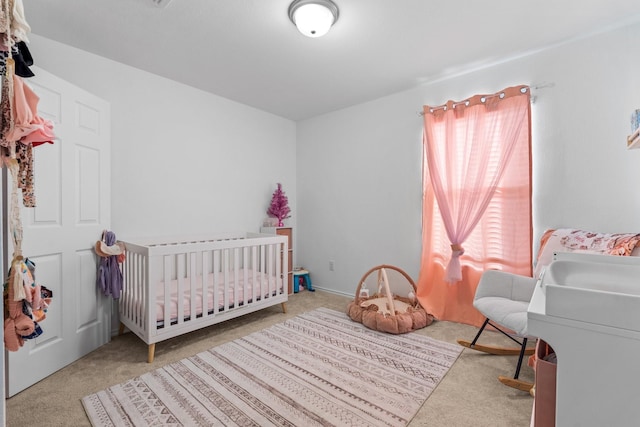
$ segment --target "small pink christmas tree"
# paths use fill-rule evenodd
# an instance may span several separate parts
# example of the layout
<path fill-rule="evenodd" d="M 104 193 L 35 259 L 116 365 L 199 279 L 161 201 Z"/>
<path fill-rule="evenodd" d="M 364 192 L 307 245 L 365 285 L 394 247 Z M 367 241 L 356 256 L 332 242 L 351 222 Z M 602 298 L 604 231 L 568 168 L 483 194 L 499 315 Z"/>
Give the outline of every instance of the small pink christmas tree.
<path fill-rule="evenodd" d="M 282 187 L 280 183 L 277 183 L 277 188 L 273 194 L 270 206 L 266 213 L 270 216 L 278 218 L 278 226 L 283 226 L 283 219 L 289 218 L 290 209 L 288 206 L 288 199 L 284 192 L 282 191 Z"/>

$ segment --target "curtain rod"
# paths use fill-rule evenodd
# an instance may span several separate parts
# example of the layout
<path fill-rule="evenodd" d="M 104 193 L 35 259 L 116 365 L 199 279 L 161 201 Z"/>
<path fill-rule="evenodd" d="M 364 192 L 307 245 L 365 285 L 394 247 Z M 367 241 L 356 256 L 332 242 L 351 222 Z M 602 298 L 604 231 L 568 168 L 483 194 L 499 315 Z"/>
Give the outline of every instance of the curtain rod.
<path fill-rule="evenodd" d="M 555 82 L 551 82 L 549 83 L 543 83 L 529 86 L 531 93 L 530 99 L 532 104 L 535 103 L 536 97 L 535 93 L 533 92 L 542 89 L 547 88 L 551 88 L 555 86 Z M 419 116 L 424 116 L 424 113 L 425 112 L 421 111 L 416 113 Z M 458 103 L 464 103 L 464 101 L 462 101 Z M 491 95 L 486 95 L 489 96 L 493 96 Z M 498 95 L 493 95 L 496 96 Z"/>

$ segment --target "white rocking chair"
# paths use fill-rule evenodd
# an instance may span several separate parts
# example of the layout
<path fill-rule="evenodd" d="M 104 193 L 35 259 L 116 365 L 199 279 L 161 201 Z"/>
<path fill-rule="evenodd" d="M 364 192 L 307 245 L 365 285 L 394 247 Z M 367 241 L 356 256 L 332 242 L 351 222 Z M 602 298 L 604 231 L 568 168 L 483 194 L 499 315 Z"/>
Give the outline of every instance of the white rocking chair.
<path fill-rule="evenodd" d="M 537 281 L 533 278 L 495 270 L 489 270 L 484 272 L 476 290 L 473 305 L 487 318 L 472 342 L 462 340 L 458 340 L 459 345 L 490 354 L 505 355 L 519 355 L 516 369 L 513 378 L 498 376 L 499 381 L 506 385 L 521 390 L 529 392 L 534 384 L 519 380 L 519 376 L 524 356 L 533 354 L 535 348 L 527 348 L 528 339 L 535 338 L 528 335 L 527 330 L 527 310 Z M 477 341 L 488 324 L 518 344 L 519 348 L 507 348 L 477 344 Z M 509 332 L 502 329 L 507 329 L 514 332 Z"/>

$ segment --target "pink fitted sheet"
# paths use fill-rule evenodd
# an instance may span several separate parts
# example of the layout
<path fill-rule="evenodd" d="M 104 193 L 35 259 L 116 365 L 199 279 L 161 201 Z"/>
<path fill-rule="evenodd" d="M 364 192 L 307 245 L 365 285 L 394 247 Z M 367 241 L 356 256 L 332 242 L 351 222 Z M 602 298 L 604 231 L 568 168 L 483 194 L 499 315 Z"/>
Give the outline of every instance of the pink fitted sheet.
<path fill-rule="evenodd" d="M 283 292 L 282 279 L 259 272 L 248 271 L 247 286 L 248 293 L 246 303 L 253 302 L 254 298 L 259 301 L 264 297 L 276 295 Z M 182 301 L 184 321 L 191 317 L 191 283 L 190 278 L 182 279 L 182 293 L 180 299 L 178 295 L 178 280 L 171 280 L 170 309 L 170 315 L 171 323 L 176 323 L 178 318 L 178 300 Z M 244 270 L 239 270 L 237 279 L 232 271 L 228 273 L 228 287 L 227 298 L 229 308 L 244 305 L 245 301 L 245 291 Z M 156 308 L 156 319 L 159 326 L 164 325 L 165 303 L 165 289 L 164 282 L 160 282 L 157 287 Z M 206 311 L 211 314 L 214 310 L 214 274 L 210 273 L 207 278 L 206 289 Z M 202 276 L 198 276 L 195 297 L 195 303 L 196 317 L 200 317 L 203 313 L 203 295 Z M 217 276 L 216 286 L 218 290 L 217 306 L 219 311 L 224 310 L 225 306 L 224 273 L 220 272 Z"/>

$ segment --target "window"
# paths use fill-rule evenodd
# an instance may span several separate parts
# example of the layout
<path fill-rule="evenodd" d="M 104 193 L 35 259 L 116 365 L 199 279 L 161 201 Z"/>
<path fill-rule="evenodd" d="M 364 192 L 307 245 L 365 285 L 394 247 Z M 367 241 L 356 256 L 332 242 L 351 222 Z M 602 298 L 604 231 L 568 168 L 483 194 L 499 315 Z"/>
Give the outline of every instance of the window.
<path fill-rule="evenodd" d="M 531 275 L 531 229 L 530 105 L 528 87 L 521 86 L 506 89 L 494 95 L 478 95 L 459 103 L 448 102 L 446 107 L 425 107 L 425 125 L 423 227 L 423 255 L 417 293 L 423 306 L 440 320 L 449 320 L 480 325 L 484 317 L 471 306 L 476 287 L 482 272 L 487 269 L 498 269 L 525 275 Z M 464 254 L 455 253 L 460 245 L 464 250 Z"/>

